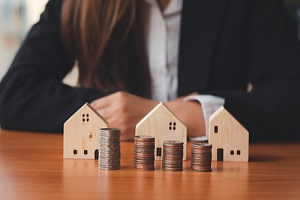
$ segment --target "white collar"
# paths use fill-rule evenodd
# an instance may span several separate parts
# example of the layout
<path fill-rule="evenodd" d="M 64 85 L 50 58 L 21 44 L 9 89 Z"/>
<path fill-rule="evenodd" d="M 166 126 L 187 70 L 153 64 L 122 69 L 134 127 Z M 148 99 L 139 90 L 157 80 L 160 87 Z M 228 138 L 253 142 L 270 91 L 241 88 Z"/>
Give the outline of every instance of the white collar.
<path fill-rule="evenodd" d="M 171 15 L 176 13 L 181 12 L 182 8 L 183 0 L 170 0 L 170 2 L 163 12 L 163 15 L 166 16 Z M 146 0 L 144 1 L 153 6 L 159 7 L 158 6 L 157 0 Z"/>

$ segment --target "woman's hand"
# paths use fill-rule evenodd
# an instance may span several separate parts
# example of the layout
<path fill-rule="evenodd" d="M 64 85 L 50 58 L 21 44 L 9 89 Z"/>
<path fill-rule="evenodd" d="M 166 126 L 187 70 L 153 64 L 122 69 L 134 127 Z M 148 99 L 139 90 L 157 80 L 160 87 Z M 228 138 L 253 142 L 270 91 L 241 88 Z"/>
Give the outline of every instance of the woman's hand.
<path fill-rule="evenodd" d="M 204 118 L 202 108 L 200 103 L 196 101 L 184 101 L 185 97 L 181 97 L 167 102 L 165 104 L 183 123 L 187 128 L 187 133 L 188 137 L 204 136 L 206 131 Z"/>
<path fill-rule="evenodd" d="M 109 127 L 120 128 L 121 130 L 121 140 L 133 140 L 135 133 L 135 128 L 136 124 L 156 106 L 158 102 L 133 95 L 126 92 L 117 92 L 112 94 L 105 97 L 100 98 L 92 102 L 91 106 L 99 112 L 108 122 Z M 184 97 L 181 97 L 174 100 L 165 103 L 166 106 L 184 123 L 187 128 L 187 133 L 189 137 L 193 137 L 203 135 L 205 135 L 205 124 L 203 116 L 202 108 L 200 103 L 192 101 L 183 101 Z"/>
<path fill-rule="evenodd" d="M 130 94 L 126 92 L 117 92 L 110 95 L 94 100 L 91 104 L 92 107 L 98 111 L 100 115 L 104 117 L 108 122 L 108 127 L 121 128 L 121 140 L 133 140 L 135 133 L 135 128 L 136 124 L 156 106 L 158 102 L 143 98 Z"/>

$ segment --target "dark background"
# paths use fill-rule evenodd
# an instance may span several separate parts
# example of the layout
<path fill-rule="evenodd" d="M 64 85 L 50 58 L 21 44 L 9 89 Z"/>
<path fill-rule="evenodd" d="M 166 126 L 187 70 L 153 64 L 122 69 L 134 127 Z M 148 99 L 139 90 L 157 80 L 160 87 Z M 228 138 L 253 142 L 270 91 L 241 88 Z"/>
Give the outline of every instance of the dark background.
<path fill-rule="evenodd" d="M 283 0 L 283 1 L 286 6 L 286 8 L 288 12 L 293 18 L 297 24 L 299 32 L 298 30 L 298 34 L 300 39 L 300 0 Z"/>

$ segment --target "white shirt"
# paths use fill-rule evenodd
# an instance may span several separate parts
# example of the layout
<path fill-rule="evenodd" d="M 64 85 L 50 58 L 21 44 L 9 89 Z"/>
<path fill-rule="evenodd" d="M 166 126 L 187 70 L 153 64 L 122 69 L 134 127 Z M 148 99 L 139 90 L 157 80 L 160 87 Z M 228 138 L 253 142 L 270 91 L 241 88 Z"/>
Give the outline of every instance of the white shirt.
<path fill-rule="evenodd" d="M 144 0 L 148 5 L 149 21 L 147 22 L 148 26 L 148 31 L 146 37 L 146 44 L 150 70 L 152 81 L 152 99 L 158 101 L 163 102 L 177 98 L 178 78 L 178 62 L 181 14 L 183 0 L 171 0 L 170 2 L 162 13 L 156 0 Z M 188 97 L 184 100 L 198 100 L 202 105 L 206 127 L 206 134 L 207 135 L 189 139 L 196 140 L 208 140 L 208 118 L 217 108 L 224 104 L 224 100 L 225 99 L 209 95 L 197 95 Z"/>
<path fill-rule="evenodd" d="M 149 10 L 148 35 L 146 35 L 146 43 L 148 56 L 151 75 L 156 78 L 152 78 L 152 86 L 153 90 L 152 97 L 155 100 L 163 102 L 176 98 L 178 81 L 177 75 L 178 69 L 178 52 L 180 29 L 180 25 L 182 4 L 182 0 L 172 0 L 166 8 L 162 13 L 156 0 L 144 0 L 150 5 Z"/>

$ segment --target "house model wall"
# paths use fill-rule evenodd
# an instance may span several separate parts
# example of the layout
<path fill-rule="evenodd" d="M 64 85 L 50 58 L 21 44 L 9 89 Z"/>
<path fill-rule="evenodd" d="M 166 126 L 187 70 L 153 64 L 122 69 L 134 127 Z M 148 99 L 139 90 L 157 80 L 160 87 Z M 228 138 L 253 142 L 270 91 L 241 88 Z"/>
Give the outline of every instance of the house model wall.
<path fill-rule="evenodd" d="M 63 146 L 64 144 L 63 153 L 63 158 L 84 159 L 98 159 L 98 132 L 100 128 L 107 128 L 107 124 L 106 120 L 102 118 L 100 114 L 89 105 L 91 104 L 86 103 L 67 120 L 64 124 L 64 139 Z"/>
<path fill-rule="evenodd" d="M 249 156 L 249 133 L 226 109 L 222 106 L 210 116 L 209 121 L 209 143 L 212 144 L 212 161 L 229 161 L 248 162 Z"/>
<path fill-rule="evenodd" d="M 155 137 L 155 160 L 161 160 L 163 152 L 163 142 L 167 140 L 178 140 L 184 142 L 183 156 L 183 160 L 186 160 L 186 153 L 187 131 L 186 126 L 166 107 L 163 103 L 159 103 L 156 107 L 151 110 L 136 126 L 135 135 L 149 135 Z"/>

